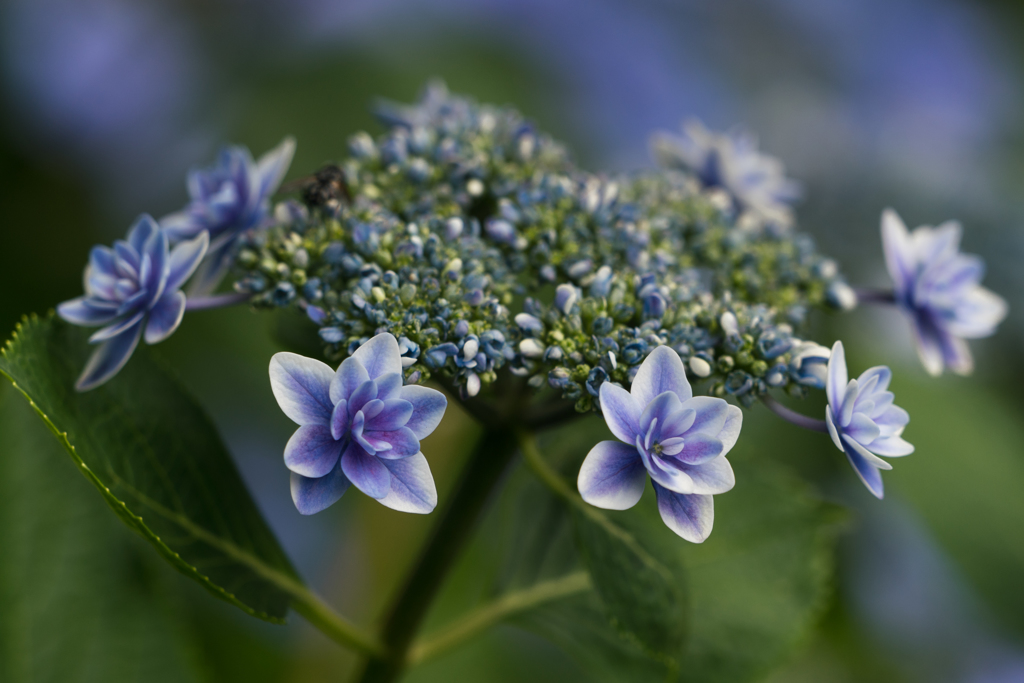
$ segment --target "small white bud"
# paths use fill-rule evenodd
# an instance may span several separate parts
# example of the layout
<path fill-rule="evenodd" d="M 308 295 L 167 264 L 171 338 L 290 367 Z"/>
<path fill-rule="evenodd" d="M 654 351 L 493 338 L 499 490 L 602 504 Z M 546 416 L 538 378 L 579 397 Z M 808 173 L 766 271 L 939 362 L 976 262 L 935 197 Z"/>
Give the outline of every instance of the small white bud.
<path fill-rule="evenodd" d="M 701 358 L 695 356 L 690 358 L 689 362 L 689 366 L 694 375 L 703 378 L 710 376 L 711 372 L 711 366 L 707 361 Z"/>

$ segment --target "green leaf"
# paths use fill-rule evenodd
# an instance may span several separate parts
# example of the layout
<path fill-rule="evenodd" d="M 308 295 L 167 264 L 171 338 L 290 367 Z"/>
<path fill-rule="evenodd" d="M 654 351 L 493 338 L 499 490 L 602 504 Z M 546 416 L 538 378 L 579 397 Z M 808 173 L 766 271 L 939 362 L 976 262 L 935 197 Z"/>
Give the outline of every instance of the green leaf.
<path fill-rule="evenodd" d="M 720 683 L 755 680 L 782 661 L 806 636 L 824 608 L 830 593 L 834 539 L 842 515 L 836 509 L 816 499 L 804 485 L 770 462 L 753 463 L 736 458 L 737 487 L 731 492 L 715 497 L 716 511 L 715 529 L 705 544 L 693 545 L 678 538 L 661 523 L 651 491 L 629 512 L 605 513 L 612 522 L 642 541 L 652 556 L 661 558 L 685 579 L 688 591 L 687 640 L 674 657 L 678 668 L 654 661 L 633 639 L 619 637 L 601 617 L 603 606 L 593 595 L 585 595 L 544 606 L 516 620 L 521 625 L 556 642 L 584 666 L 595 681 L 652 681 L 679 680 L 689 683 Z"/>
<path fill-rule="evenodd" d="M 291 595 L 304 589 L 279 544 L 261 516 L 209 419 L 179 385 L 159 367 L 146 348 L 140 348 L 119 375 L 98 389 L 80 395 L 72 386 L 92 349 L 87 342 L 88 331 L 65 324 L 52 315 L 46 319 L 28 318 L 2 352 L 0 372 L 14 383 L 61 442 L 83 475 L 97 487 L 105 500 L 126 524 L 147 539 L 170 563 L 219 597 L 262 619 L 281 623 L 286 614 Z"/>
<path fill-rule="evenodd" d="M 574 507 L 572 515 L 581 556 L 595 587 L 614 625 L 633 637 L 653 655 L 671 662 L 682 647 L 687 621 L 684 586 L 685 576 L 678 557 L 669 549 L 648 543 L 646 526 L 638 526 L 629 531 L 610 521 L 603 512 Z"/>
<path fill-rule="evenodd" d="M 201 679 L 195 645 L 174 604 L 163 566 L 139 539 L 127 534 L 85 482 L 68 466 L 63 449 L 12 387 L 0 385 L 0 548 L 4 549 L 0 569 L 0 680 L 10 683 L 180 683 Z"/>

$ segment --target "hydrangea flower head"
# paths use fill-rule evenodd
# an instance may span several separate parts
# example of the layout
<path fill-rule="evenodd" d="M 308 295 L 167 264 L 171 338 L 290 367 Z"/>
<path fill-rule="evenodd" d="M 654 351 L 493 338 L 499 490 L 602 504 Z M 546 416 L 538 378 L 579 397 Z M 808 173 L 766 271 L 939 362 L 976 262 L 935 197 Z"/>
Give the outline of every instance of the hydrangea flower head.
<path fill-rule="evenodd" d="M 670 347 L 659 346 L 650 353 L 639 368 L 629 391 L 609 382 L 600 385 L 600 405 L 608 426 L 619 441 L 604 441 L 597 444 L 586 457 L 578 477 L 578 488 L 585 501 L 598 507 L 619 510 L 633 507 L 641 498 L 648 473 L 655 489 L 661 518 L 671 530 L 688 541 L 700 543 L 710 535 L 713 524 L 713 495 L 730 491 L 735 483 L 733 471 L 725 456 L 735 444 L 741 429 L 742 411 L 719 398 L 693 396 L 681 359 Z"/>
<path fill-rule="evenodd" d="M 888 367 L 878 366 L 868 369 L 855 380 L 848 380 L 843 344 L 839 340 L 834 344 L 829 361 L 826 388 L 828 403 L 826 410 L 826 421 L 830 435 L 838 448 L 845 453 L 861 480 L 875 496 L 882 499 L 884 492 L 880 471 L 891 469 L 891 465 L 877 456 L 895 457 L 909 455 L 915 448 L 900 436 L 909 421 L 908 412 L 893 404 L 894 396 L 888 389 L 892 374 Z"/>
<path fill-rule="evenodd" d="M 423 386 L 403 386 L 402 357 L 397 338 L 384 332 L 365 342 L 334 371 L 320 361 L 285 352 L 275 354 L 269 366 L 272 391 L 285 414 L 300 426 L 285 447 L 284 460 L 291 473 L 291 493 L 298 512 L 308 515 L 323 510 L 338 500 L 351 484 L 388 507 L 404 512 L 429 513 L 437 505 L 437 493 L 428 464 L 420 449 L 419 440 L 433 432 L 443 416 L 448 402 L 440 392 Z"/>
<path fill-rule="evenodd" d="M 965 339 L 989 337 L 1007 314 L 1006 301 L 980 284 L 984 271 L 984 262 L 980 257 L 959 253 L 961 226 L 952 220 L 934 228 L 922 225 L 910 233 L 894 210 L 888 209 L 882 215 L 881 228 L 886 265 L 894 284 L 896 302 L 911 319 L 918 353 L 927 371 L 933 375 L 939 375 L 945 366 L 959 374 L 969 374 L 973 369 L 973 360 Z"/>
<path fill-rule="evenodd" d="M 281 144 L 255 161 L 247 148 L 239 146 L 226 147 L 221 151 L 216 164 L 208 168 L 192 170 L 188 175 L 187 184 L 190 200 L 186 209 L 162 218 L 161 224 L 172 242 L 193 237 L 204 231 L 210 236 L 210 250 L 207 261 L 194 286 L 197 293 L 207 293 L 213 289 L 229 265 L 238 236 L 245 231 L 268 226 L 271 219 L 270 198 L 279 186 L 290 165 L 295 149 L 294 139 L 286 138 Z"/>
<path fill-rule="evenodd" d="M 141 215 L 131 228 L 125 240 L 118 240 L 112 247 L 94 246 L 84 274 L 84 296 L 61 303 L 57 308 L 58 314 L 69 323 L 85 326 L 103 326 L 89 338 L 92 343 L 100 343 L 76 384 L 76 390 L 87 391 L 107 381 L 122 368 L 143 336 L 148 344 L 158 343 L 172 334 L 180 323 L 185 310 L 186 297 L 179 289 L 195 270 L 207 250 L 208 236 L 204 231 L 170 249 L 166 235 L 149 215 Z"/>
<path fill-rule="evenodd" d="M 705 187 L 725 189 L 739 209 L 751 211 L 760 218 L 784 227 L 793 224 L 791 205 L 801 194 L 798 183 L 785 177 L 784 167 L 777 159 L 759 152 L 756 137 L 741 131 L 725 134 L 710 131 L 698 120 L 692 119 L 683 123 L 681 135 L 657 134 L 652 140 L 653 153 L 661 165 L 689 170 L 694 173 Z"/>

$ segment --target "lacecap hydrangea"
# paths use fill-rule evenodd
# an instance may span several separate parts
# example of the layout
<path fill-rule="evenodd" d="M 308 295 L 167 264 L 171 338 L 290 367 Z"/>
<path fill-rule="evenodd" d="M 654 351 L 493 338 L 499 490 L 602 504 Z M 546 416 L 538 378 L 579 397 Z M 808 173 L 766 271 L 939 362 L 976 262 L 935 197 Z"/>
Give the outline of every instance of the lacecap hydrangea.
<path fill-rule="evenodd" d="M 349 157 L 324 168 L 306 182 L 301 201 L 278 205 L 276 228 L 244 236 L 236 258 L 238 291 L 251 293 L 256 307 L 302 309 L 315 324 L 327 360 L 340 361 L 374 335 L 387 331 L 399 340 L 407 384 L 434 378 L 451 383 L 464 399 L 478 395 L 506 368 L 537 389 L 551 389 L 583 412 L 597 410 L 601 385 L 609 381 L 627 387 L 651 350 L 666 345 L 678 353 L 691 377 L 716 397 L 730 396 L 747 406 L 772 388 L 803 395 L 810 370 L 800 334 L 811 310 L 849 308 L 852 294 L 833 261 L 817 253 L 810 237 L 773 225 L 770 218 L 723 199 L 721 187 L 705 186 L 697 176 L 674 168 L 631 175 L 596 175 L 577 168 L 564 148 L 511 109 L 478 104 L 433 83 L 417 105 L 381 105 L 377 115 L 388 131 L 376 138 L 360 132 L 349 139 Z"/>

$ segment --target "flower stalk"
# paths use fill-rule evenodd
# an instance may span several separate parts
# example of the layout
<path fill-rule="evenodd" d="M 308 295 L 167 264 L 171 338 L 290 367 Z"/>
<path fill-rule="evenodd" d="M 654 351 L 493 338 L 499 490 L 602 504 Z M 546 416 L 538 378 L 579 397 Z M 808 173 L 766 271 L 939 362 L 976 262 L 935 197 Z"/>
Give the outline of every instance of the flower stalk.
<path fill-rule="evenodd" d="M 233 292 L 223 294 L 188 298 L 185 307 L 186 311 L 208 310 L 232 306 L 247 302 L 251 298 L 251 294 L 246 292 Z"/>
<path fill-rule="evenodd" d="M 778 402 L 774 397 L 766 394 L 761 398 L 766 407 L 778 416 L 796 426 L 813 431 L 824 433 L 828 433 L 828 428 L 825 421 L 809 417 L 796 412 Z"/>
<path fill-rule="evenodd" d="M 381 638 L 386 649 L 385 656 L 371 657 L 357 680 L 363 683 L 388 683 L 397 680 L 410 661 L 409 649 L 420 625 L 450 569 L 475 527 L 477 521 L 516 451 L 516 438 L 510 427 L 491 427 L 481 435 L 453 492 L 449 495 L 447 504 L 413 568 L 393 604 L 381 630 Z"/>
<path fill-rule="evenodd" d="M 462 643 L 488 628 L 508 618 L 544 603 L 568 597 L 591 589 L 592 585 L 589 574 L 585 571 L 578 571 L 559 578 L 540 582 L 528 588 L 512 592 L 463 616 L 437 634 L 417 642 L 409 652 L 407 664 L 414 665 L 430 659 Z"/>

